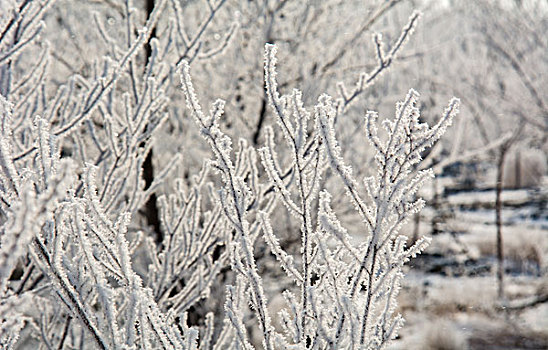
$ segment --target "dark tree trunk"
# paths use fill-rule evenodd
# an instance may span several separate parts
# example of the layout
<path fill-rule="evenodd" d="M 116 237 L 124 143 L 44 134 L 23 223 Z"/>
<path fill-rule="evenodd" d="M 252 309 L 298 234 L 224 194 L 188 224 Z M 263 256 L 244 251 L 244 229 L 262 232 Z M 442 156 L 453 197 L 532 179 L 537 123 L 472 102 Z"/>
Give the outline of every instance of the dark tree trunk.
<path fill-rule="evenodd" d="M 503 188 L 503 181 L 504 175 L 503 171 L 504 161 L 507 151 L 506 145 L 500 148 L 497 163 L 496 186 L 496 198 L 495 203 L 497 236 L 496 237 L 497 259 L 497 290 L 499 299 L 503 301 L 504 295 L 504 287 L 503 283 L 504 273 L 504 253 L 503 248 L 502 225 L 502 219 L 501 215 L 502 205 L 502 201 L 501 197 Z"/>
<path fill-rule="evenodd" d="M 150 197 L 145 205 L 144 212 L 148 225 L 152 226 L 156 235 L 155 241 L 160 244 L 163 240 L 163 234 L 161 230 L 159 216 L 159 211 L 157 205 L 157 196 L 153 193 Z M 154 171 L 152 159 L 153 159 L 153 151 L 151 148 L 147 155 L 143 164 L 143 178 L 145 181 L 145 189 L 147 189 L 152 183 L 154 179 Z M 145 68 L 148 63 L 152 53 L 152 49 L 150 44 L 150 40 L 155 37 L 155 29 L 153 29 L 149 40 L 145 46 Z M 147 19 L 149 18 L 154 8 L 154 0 L 146 0 L 145 2 Z"/>
<path fill-rule="evenodd" d="M 432 182 L 433 189 L 432 208 L 434 209 L 434 213 L 431 220 L 431 235 L 436 235 L 441 232 L 439 223 L 442 220 L 440 210 L 441 208 L 440 203 L 438 183 L 438 179 L 439 178 L 435 177 Z"/>
<path fill-rule="evenodd" d="M 261 134 L 261 131 L 263 127 L 264 120 L 266 116 L 267 105 L 267 101 L 268 97 L 266 95 L 266 90 L 265 92 L 261 103 L 261 107 L 258 120 L 256 129 L 253 135 L 253 143 L 254 145 L 258 145 L 259 138 Z"/>
<path fill-rule="evenodd" d="M 420 213 L 416 213 L 414 216 L 414 227 L 412 239 L 410 245 L 410 246 L 417 242 L 418 238 L 419 238 L 420 222 Z"/>
<path fill-rule="evenodd" d="M 516 150 L 515 159 L 515 179 L 514 188 L 516 189 L 521 188 L 522 179 L 521 178 L 521 155 L 519 151 L 520 150 Z"/>
<path fill-rule="evenodd" d="M 145 67 L 148 62 L 152 52 L 152 49 L 150 44 L 150 40 L 155 37 L 156 32 L 154 27 L 148 41 L 145 45 L 145 54 L 146 52 L 145 61 Z M 145 8 L 147 19 L 149 18 L 154 8 L 155 2 L 155 0 L 145 0 Z"/>

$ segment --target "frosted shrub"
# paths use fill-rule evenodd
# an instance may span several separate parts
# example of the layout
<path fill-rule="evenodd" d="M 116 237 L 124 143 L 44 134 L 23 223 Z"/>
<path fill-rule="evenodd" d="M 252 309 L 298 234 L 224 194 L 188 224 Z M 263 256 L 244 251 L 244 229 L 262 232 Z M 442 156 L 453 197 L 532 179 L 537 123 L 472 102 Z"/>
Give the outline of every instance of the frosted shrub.
<path fill-rule="evenodd" d="M 384 142 L 379 138 L 376 124 L 377 114 L 368 111 L 365 120 L 365 131 L 367 138 L 376 151 L 377 175 L 364 179 L 368 199 L 363 199 L 350 167 L 344 164 L 334 132 L 333 123 L 337 112 L 330 96 L 322 95 L 315 107 L 314 128 L 309 127 L 310 113 L 304 108 L 300 91 L 294 90 L 291 95 L 280 95 L 277 89 L 274 46 L 266 45 L 265 83 L 270 103 L 291 153 L 291 163 L 286 166 L 279 164 L 273 140 L 273 128 L 266 128 L 266 146 L 259 149 L 261 161 L 279 200 L 300 223 L 301 255 L 296 259 L 280 247 L 269 217 L 270 205 L 256 213 L 266 242 L 284 270 L 299 290 L 297 296 L 289 290 L 283 291 L 288 307 L 280 312 L 285 332 L 279 333 L 273 329 L 262 281 L 259 275 L 253 253 L 254 231 L 248 219 L 255 206 L 250 205 L 258 197 L 243 178 L 251 175 L 251 183 L 256 183 L 255 170 L 248 173 L 234 167 L 231 154 L 231 140 L 219 130 L 218 119 L 222 114 L 224 101 L 219 100 L 214 103 L 209 116 L 204 116 L 190 79 L 188 64 L 183 62 L 182 83 L 188 106 L 215 156 L 213 163 L 224 183 L 219 195 L 225 214 L 238 236 L 231 248 L 232 266 L 239 275 L 236 286 L 229 286 L 226 310 L 235 335 L 232 346 L 249 347 L 239 297 L 249 297 L 263 336 L 263 345 L 265 349 L 284 348 L 359 348 L 374 349 L 381 348 L 394 338 L 403 321 L 400 315 L 394 315 L 403 264 L 423 250 L 429 241 L 425 238 L 419 239 L 413 246 L 406 248 L 406 238 L 397 234 L 409 217 L 423 208 L 424 200 L 414 198 L 417 191 L 433 174 L 431 170 L 414 171 L 424 151 L 441 137 L 457 112 L 459 100 L 453 99 L 435 126 L 419 123 L 418 94 L 411 89 L 404 101 L 398 103 L 395 119 L 384 121 L 387 137 Z M 352 246 L 347 232 L 330 206 L 330 192 L 320 189 L 326 163 L 339 176 L 346 189 L 349 203 L 361 216 L 367 240 L 358 247 Z M 242 140 L 236 163 L 241 164 L 242 153 L 248 153 L 249 169 L 256 169 L 252 152 Z M 285 167 L 292 174 L 288 181 L 282 171 Z M 319 197 L 318 209 L 313 213 L 314 203 Z"/>
<path fill-rule="evenodd" d="M 301 90 L 282 95 L 278 82 L 275 45 L 265 45 L 264 103 L 268 103 L 255 134 L 234 144 L 224 127 L 226 102 L 217 99 L 207 113 L 202 108 L 191 80 L 190 63 L 211 60 L 225 53 L 239 25 L 228 21 L 233 10 L 225 1 L 206 1 L 206 5 L 186 4 L 184 9 L 201 16 L 187 26 L 181 1 L 159 0 L 141 26 L 130 1 L 110 2 L 125 27 L 109 32 L 99 11 L 94 16 L 98 39 L 89 45 L 102 55 L 80 72 L 71 72 L 61 84 L 66 70 L 49 67 L 53 54 L 39 36 L 45 26 L 40 20 L 54 2 L 46 1 L 11 1 L 0 19 L 0 348 L 199 349 L 380 349 L 395 337 L 404 320 L 394 310 L 404 263 L 424 249 L 429 240 L 420 238 L 411 248 L 397 231 L 424 204 L 415 194 L 432 173 L 420 168 L 421 154 L 441 137 L 457 110 L 458 100 L 452 100 L 435 127 L 419 123 L 418 94 L 412 90 L 397 107 L 395 119 L 382 122 L 386 133 L 378 136 L 375 112 L 365 114 L 365 135 L 375 153 L 376 174 L 360 183 L 346 163 L 335 133 L 336 123 L 350 111 L 349 106 L 391 66 L 415 27 L 419 16 L 415 12 L 387 52 L 379 34 L 373 38 L 377 62 L 371 71 L 360 74 L 353 90 L 338 83 L 338 98 L 322 94 L 313 108 L 307 107 Z M 152 150 L 166 146 L 173 120 L 190 114 L 194 120 L 193 131 L 205 140 L 212 153 L 197 152 L 206 159 L 200 169 L 185 169 L 187 176 L 178 173 L 182 164 L 179 146 L 151 162 L 160 168 L 149 181 L 144 178 Z M 361 219 L 362 243 L 353 243 L 344 220 L 336 213 L 351 207 Z M 270 301 L 279 292 L 286 302 L 279 314 L 272 315 Z M 342 202 L 333 205 L 333 179 L 346 190 Z M 190 131 L 185 131 L 184 146 L 193 150 L 201 147 Z M 297 237 L 298 251 L 279 243 L 283 235 Z M 209 27 L 224 34 L 215 46 L 206 38 Z M 281 224 L 278 214 L 287 210 L 297 229 Z M 156 205 L 157 227 L 149 222 L 151 213 L 144 214 L 151 202 Z M 187 111 L 176 93 L 178 68 Z M 381 5 L 371 18 L 373 22 L 392 6 Z M 211 23 L 218 16 L 225 20 L 220 30 Z M 273 16 L 284 8 L 284 1 L 267 13 Z M 64 64 L 69 71 L 74 57 L 67 56 Z M 294 11 L 305 16 L 308 10 L 294 6 Z M 357 32 L 365 31 L 372 21 Z"/>

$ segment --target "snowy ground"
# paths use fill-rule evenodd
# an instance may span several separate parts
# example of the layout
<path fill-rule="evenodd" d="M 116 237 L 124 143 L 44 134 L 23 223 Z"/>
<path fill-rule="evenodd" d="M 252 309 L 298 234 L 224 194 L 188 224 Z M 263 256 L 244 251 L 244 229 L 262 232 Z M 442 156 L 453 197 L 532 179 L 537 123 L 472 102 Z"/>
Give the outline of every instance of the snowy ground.
<path fill-rule="evenodd" d="M 399 303 L 400 310 L 406 319 L 406 325 L 391 349 L 548 349 L 548 301 L 538 302 L 542 298 L 548 296 L 548 212 L 546 208 L 548 194 L 546 190 L 509 190 L 503 192 L 503 237 L 505 257 L 505 302 L 498 299 L 495 273 L 496 263 L 495 192 L 491 190 L 454 193 L 439 201 L 437 210 L 427 206 L 422 213 L 419 228 L 420 235 L 431 235 L 434 215 L 443 216 L 437 225 L 439 233 L 432 236 L 433 240 L 425 254 L 413 262 L 404 281 Z M 410 222 L 405 233 L 411 236 L 415 228 Z M 536 305 L 518 308 L 538 301 Z"/>

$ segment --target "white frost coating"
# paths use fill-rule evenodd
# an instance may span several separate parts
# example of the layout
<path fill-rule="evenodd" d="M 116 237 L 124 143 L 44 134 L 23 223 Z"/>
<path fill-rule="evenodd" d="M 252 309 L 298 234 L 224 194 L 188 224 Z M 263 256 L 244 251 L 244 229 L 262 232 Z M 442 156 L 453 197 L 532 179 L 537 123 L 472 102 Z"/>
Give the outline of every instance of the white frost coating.
<path fill-rule="evenodd" d="M 415 12 L 394 42 L 383 42 L 380 34 L 373 35 L 374 52 L 372 70 L 358 74 L 353 89 L 326 79 L 338 92 L 337 99 L 323 93 L 311 107 L 308 87 L 303 92 L 292 85 L 306 86 L 334 75 L 345 52 L 325 46 L 326 63 L 301 62 L 278 76 L 276 45 L 265 45 L 263 72 L 244 48 L 264 45 L 263 39 L 284 42 L 285 26 L 296 22 L 294 35 L 320 41 L 331 35 L 315 35 L 327 22 L 318 10 L 328 5 L 353 10 L 344 2 L 271 2 L 262 10 L 252 2 L 161 0 L 149 14 L 127 1 L 98 2 L 88 17 L 86 2 L 78 2 L 78 9 L 59 9 L 61 24 L 44 15 L 55 1 L 10 1 L 9 12 L 0 17 L 0 344 L 17 347 L 18 337 L 46 348 L 151 349 L 381 349 L 395 336 L 403 321 L 394 311 L 403 265 L 425 248 L 429 239 L 420 239 L 409 249 L 398 231 L 407 218 L 425 204 L 415 195 L 432 172 L 418 169 L 421 153 L 442 135 L 458 106 L 454 100 L 439 123 L 431 128 L 418 122 L 417 94 L 412 91 L 398 107 L 395 120 L 384 124 L 388 138 L 378 136 L 375 113 L 366 116 L 366 135 L 376 150 L 376 173 L 362 182 L 355 178 L 358 168 L 343 157 L 335 131 L 351 104 L 392 65 L 420 18 Z M 349 238 L 349 226 L 341 212 L 357 210 L 364 240 L 358 247 Z M 382 6 L 342 48 L 353 46 L 382 15 Z M 287 45 L 299 53 L 315 51 L 288 38 Z M 253 73 L 231 63 L 251 61 Z M 332 183 L 340 179 L 345 190 L 335 194 Z M 89 16 L 93 35 L 81 28 Z M 211 97 L 211 108 L 205 110 L 199 102 Z M 256 75 L 264 74 L 264 86 L 256 85 Z M 286 57 L 279 64 L 292 64 L 293 57 Z M 60 57 L 59 41 L 68 46 Z M 176 89 L 179 74 L 182 91 Z M 261 32 L 260 43 L 252 37 Z"/>

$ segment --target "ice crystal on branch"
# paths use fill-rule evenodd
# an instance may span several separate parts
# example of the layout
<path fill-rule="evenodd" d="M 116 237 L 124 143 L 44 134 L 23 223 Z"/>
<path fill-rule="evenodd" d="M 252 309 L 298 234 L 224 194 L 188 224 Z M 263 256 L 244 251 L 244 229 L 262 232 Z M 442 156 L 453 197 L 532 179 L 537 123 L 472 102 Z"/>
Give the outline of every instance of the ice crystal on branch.
<path fill-rule="evenodd" d="M 350 16 L 360 27 L 344 41 L 324 28 L 332 28 L 328 14 L 334 8 L 353 13 L 360 2 L 279 2 L 195 1 L 161 0 L 140 10 L 132 0 L 87 1 L 13 0 L 0 15 L 0 346 L 9 347 L 128 349 L 379 349 L 395 337 L 403 320 L 394 311 L 403 264 L 424 249 L 425 239 L 408 248 L 397 230 L 424 203 L 415 194 L 431 173 L 418 170 L 422 152 L 441 136 L 457 108 L 454 100 L 439 123 L 432 128 L 418 122 L 417 96 L 413 91 L 397 108 L 395 120 L 384 122 L 386 136 L 377 136 L 375 113 L 366 115 L 366 133 L 376 154 L 376 175 L 361 182 L 345 159 L 334 129 L 350 125 L 342 114 L 354 112 L 349 107 L 392 65 L 417 24 L 420 15 L 415 11 L 391 43 L 373 34 L 374 55 L 372 68 L 358 75 L 353 89 L 329 80 L 335 66 L 354 61 L 345 53 L 365 44 L 361 38 L 396 2 L 366 4 L 368 17 Z M 276 45 L 265 44 L 263 72 L 259 68 L 264 42 L 279 42 L 281 52 L 297 52 L 298 65 L 291 56 L 279 60 L 292 73 L 277 75 Z M 361 218 L 362 243 L 354 243 L 351 226 L 339 212 L 354 208 Z M 310 85 L 320 82 L 339 89 L 336 98 L 322 93 L 315 103 L 309 103 Z M 326 61 L 319 60 L 310 48 L 326 39 Z M 197 93 L 205 82 L 209 87 L 199 99 L 214 101 L 209 110 L 201 107 Z M 347 195 L 334 193 L 339 179 Z M 264 85 L 253 79 L 264 74 Z M 179 74 L 182 90 L 176 89 Z"/>
<path fill-rule="evenodd" d="M 341 244 L 341 249 L 346 249 L 353 258 L 342 272 L 350 283 L 339 287 L 344 297 L 337 297 L 332 301 L 340 305 L 336 318 L 337 330 L 332 341 L 368 348 L 379 348 L 395 337 L 402 322 L 401 316 L 393 314 L 403 264 L 424 249 L 429 241 L 425 238 L 419 239 L 412 247 L 405 249 L 406 238 L 398 235 L 399 230 L 411 215 L 419 211 L 424 204 L 423 200 L 414 198 L 417 191 L 433 173 L 429 170 L 414 172 L 413 167 L 422 160 L 421 153 L 439 139 L 451 122 L 458 109 L 458 99 L 453 99 L 436 125 L 431 128 L 426 124 L 419 123 L 418 94 L 412 89 L 403 102 L 397 103 L 395 120 L 385 120 L 384 124 L 387 134 L 385 143 L 379 138 L 376 124 L 377 114 L 371 111 L 366 114 L 366 136 L 376 152 L 377 175 L 364 179 L 368 200 L 362 199 L 350 167 L 344 163 L 332 124 L 334 112 L 327 98 L 318 115 L 319 132 L 324 142 L 326 155 L 332 168 L 342 181 L 349 199 L 359 214 L 368 237 L 363 249 L 365 253 L 359 259 L 344 238 L 345 233 L 329 206 L 329 194 L 322 195 L 319 214 L 322 229 L 336 237 Z M 332 274 L 332 283 L 336 285 L 340 275 Z"/>
<path fill-rule="evenodd" d="M 226 216 L 241 237 L 231 245 L 232 268 L 239 276 L 234 287 L 229 287 L 225 306 L 236 344 L 243 349 L 251 345 L 244 325 L 242 303 L 238 298 L 242 287 L 250 286 L 251 306 L 259 322 L 263 346 L 267 348 L 356 348 L 375 349 L 382 348 L 395 337 L 403 322 L 402 316 L 394 314 L 403 265 L 427 246 L 428 238 L 419 239 L 410 249 L 405 246 L 406 238 L 397 234 L 410 215 L 421 209 L 424 202 L 414 196 L 432 171 L 414 171 L 423 151 L 439 139 L 457 112 L 458 100 L 452 100 L 441 119 L 433 128 L 419 122 L 418 94 L 411 90 L 405 100 L 397 105 L 395 119 L 385 121 L 386 141 L 381 141 L 376 126 L 376 113 L 368 112 L 366 116 L 366 135 L 376 151 L 377 175 L 363 180 L 368 197 L 364 198 L 350 166 L 345 164 L 334 130 L 334 120 L 337 112 L 330 96 L 321 95 L 315 108 L 314 126 L 309 126 L 310 114 L 303 105 L 301 91 L 295 90 L 289 95 L 281 95 L 278 90 L 275 46 L 267 44 L 265 50 L 265 80 L 266 92 L 277 123 L 284 137 L 290 157 L 282 165 L 277 156 L 279 146 L 273 142 L 275 131 L 269 126 L 266 130 L 266 145 L 259 150 L 262 163 L 276 196 L 299 223 L 301 242 L 300 256 L 295 257 L 280 246 L 278 234 L 268 211 L 260 211 L 255 217 L 261 227 L 265 241 L 294 286 L 284 292 L 287 308 L 280 313 L 284 330 L 280 334 L 271 327 L 263 280 L 259 275 L 253 251 L 253 238 L 250 233 L 252 208 L 245 205 L 245 198 L 254 194 L 234 166 L 232 160 L 231 140 L 219 129 L 218 118 L 222 113 L 223 102 L 216 102 L 207 118 L 203 113 L 192 86 L 187 64 L 183 63 L 182 82 L 188 106 L 216 158 L 215 164 L 225 184 L 220 191 L 221 204 Z M 344 226 L 331 207 L 331 196 L 327 190 L 321 190 L 321 180 L 328 164 L 341 179 L 350 203 L 362 218 L 363 230 L 368 237 L 360 247 L 354 247 Z"/>

